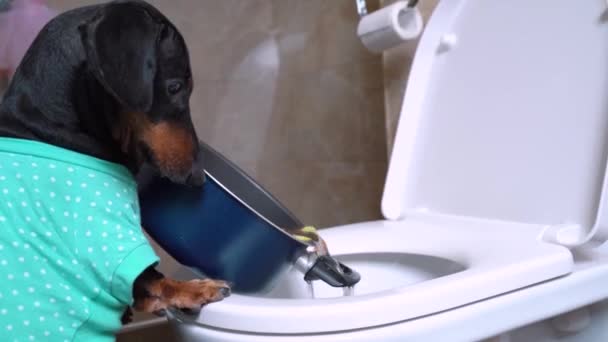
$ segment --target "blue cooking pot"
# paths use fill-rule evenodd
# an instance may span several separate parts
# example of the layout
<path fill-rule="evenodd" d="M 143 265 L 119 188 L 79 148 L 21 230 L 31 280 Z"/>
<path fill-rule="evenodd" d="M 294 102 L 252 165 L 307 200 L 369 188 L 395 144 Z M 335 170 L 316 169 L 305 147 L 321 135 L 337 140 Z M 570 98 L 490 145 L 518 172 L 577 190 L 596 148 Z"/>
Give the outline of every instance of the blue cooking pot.
<path fill-rule="evenodd" d="M 208 145 L 201 142 L 207 182 L 200 188 L 173 183 L 157 174 L 152 168 L 145 166 L 137 176 L 142 225 L 148 234 L 168 253 L 182 264 L 207 277 L 229 281 L 234 292 L 249 293 L 269 290 L 286 270 L 293 265 L 297 265 L 307 281 L 321 279 L 333 286 L 351 286 L 360 280 L 359 274 L 327 255 L 319 256 L 311 252 L 309 246 L 293 237 L 289 232 L 303 227 L 302 223 L 270 194 L 239 168 Z"/>

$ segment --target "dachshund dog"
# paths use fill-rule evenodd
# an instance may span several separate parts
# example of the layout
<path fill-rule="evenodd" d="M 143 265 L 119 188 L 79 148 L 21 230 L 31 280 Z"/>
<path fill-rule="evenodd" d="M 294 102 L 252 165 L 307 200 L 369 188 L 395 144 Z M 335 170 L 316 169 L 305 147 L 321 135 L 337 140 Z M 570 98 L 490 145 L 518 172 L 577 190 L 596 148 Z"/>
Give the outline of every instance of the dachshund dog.
<path fill-rule="evenodd" d="M 172 23 L 153 6 L 138 0 L 120 0 L 71 10 L 57 16 L 44 27 L 29 48 L 14 75 L 0 106 L 0 188 L 9 183 L 0 195 L 0 335 L 5 340 L 78 340 L 113 339 L 130 306 L 139 311 L 159 314 L 169 308 L 197 310 L 207 303 L 218 301 L 231 294 L 229 286 L 224 281 L 208 279 L 181 282 L 167 278 L 154 269 L 158 261 L 144 237 L 139 223 L 135 177 L 142 165 L 149 164 L 172 181 L 198 187 L 204 184 L 203 166 L 198 146 L 198 138 L 191 120 L 189 102 L 193 84 L 188 52 L 184 39 Z"/>

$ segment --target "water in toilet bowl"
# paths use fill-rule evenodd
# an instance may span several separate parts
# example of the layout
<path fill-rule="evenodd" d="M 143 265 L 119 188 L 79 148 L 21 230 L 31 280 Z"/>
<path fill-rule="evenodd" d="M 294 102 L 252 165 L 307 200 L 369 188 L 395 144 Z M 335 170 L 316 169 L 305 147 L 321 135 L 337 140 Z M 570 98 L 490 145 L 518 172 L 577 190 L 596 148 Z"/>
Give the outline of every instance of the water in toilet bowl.
<path fill-rule="evenodd" d="M 391 290 L 462 271 L 466 267 L 450 260 L 424 255 L 404 253 L 360 253 L 348 255 L 334 255 L 335 258 L 355 268 L 361 275 L 361 281 L 354 287 L 335 288 L 321 281 L 304 282 L 301 273 L 295 270 L 285 274 L 274 288 L 267 292 L 253 294 L 254 297 L 268 298 L 289 300 L 294 299 L 317 299 L 362 296 Z"/>

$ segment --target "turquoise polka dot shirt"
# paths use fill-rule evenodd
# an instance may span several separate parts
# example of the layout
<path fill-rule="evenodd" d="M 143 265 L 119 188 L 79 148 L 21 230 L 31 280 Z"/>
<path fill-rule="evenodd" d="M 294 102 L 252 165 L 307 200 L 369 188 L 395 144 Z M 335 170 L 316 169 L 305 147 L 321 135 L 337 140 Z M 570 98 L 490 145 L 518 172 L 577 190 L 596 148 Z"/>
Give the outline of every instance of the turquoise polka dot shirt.
<path fill-rule="evenodd" d="M 135 279 L 145 268 L 159 261 L 141 229 L 135 179 L 123 166 L 43 143 L 0 137 L 0 341 L 114 341 L 114 335 L 121 325 L 120 318 L 126 306 L 132 304 L 132 286 Z"/>

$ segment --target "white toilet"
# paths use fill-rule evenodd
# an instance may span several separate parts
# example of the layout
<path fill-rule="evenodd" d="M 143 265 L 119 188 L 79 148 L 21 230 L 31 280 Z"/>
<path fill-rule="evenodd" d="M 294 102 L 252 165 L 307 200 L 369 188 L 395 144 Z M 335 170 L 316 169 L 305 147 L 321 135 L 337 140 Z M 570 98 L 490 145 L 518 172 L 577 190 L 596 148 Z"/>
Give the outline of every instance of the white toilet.
<path fill-rule="evenodd" d="M 603 0 L 444 0 L 436 8 L 420 41 L 409 80 L 382 201 L 384 220 L 325 229 L 322 233 L 334 255 L 362 274 L 353 296 L 343 296 L 342 291 L 317 282 L 312 299 L 300 273 L 290 272 L 272 292 L 251 296 L 236 295 L 204 308 L 199 317 L 179 316 L 173 320 L 184 341 L 475 341 L 493 337 L 508 342 L 508 331 L 553 317 L 553 327 L 560 333 L 574 333 L 593 325 L 600 342 L 608 337 L 608 321 L 597 322 L 584 307 L 608 298 L 608 255 L 600 246 L 608 237 L 608 220 L 606 170 L 608 151 L 608 4 Z M 587 335 L 579 341 L 594 341 Z M 530 335 L 530 341 L 544 340 Z"/>

